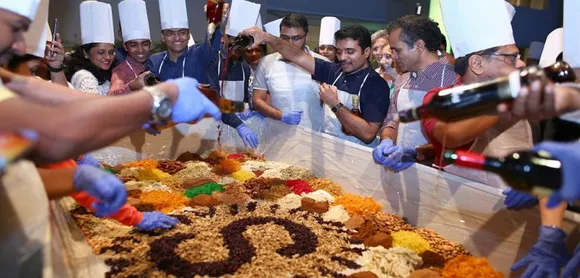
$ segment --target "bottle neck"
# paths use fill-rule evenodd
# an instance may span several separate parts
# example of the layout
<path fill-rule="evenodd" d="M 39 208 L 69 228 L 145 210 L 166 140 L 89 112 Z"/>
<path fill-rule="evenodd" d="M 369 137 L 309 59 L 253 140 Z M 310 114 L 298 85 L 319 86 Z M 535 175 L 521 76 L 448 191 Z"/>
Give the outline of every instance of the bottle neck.
<path fill-rule="evenodd" d="M 496 158 L 487 157 L 481 154 L 465 151 L 458 150 L 454 152 L 449 152 L 445 153 L 444 157 L 447 161 L 451 162 L 455 165 L 467 168 L 483 170 L 494 172 L 498 172 L 503 164 L 500 159 Z"/>

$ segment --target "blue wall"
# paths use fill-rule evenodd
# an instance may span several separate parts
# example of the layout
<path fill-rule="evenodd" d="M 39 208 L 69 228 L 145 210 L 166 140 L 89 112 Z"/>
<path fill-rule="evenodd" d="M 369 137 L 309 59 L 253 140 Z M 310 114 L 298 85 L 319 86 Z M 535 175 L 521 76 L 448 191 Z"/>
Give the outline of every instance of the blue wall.
<path fill-rule="evenodd" d="M 549 4 L 548 9 L 543 10 L 539 10 L 520 7 L 516 7 L 516 14 L 512 22 L 516 44 L 520 47 L 527 48 L 532 41 L 537 41 L 544 42 L 548 34 L 557 28 L 562 27 L 563 17 L 563 0 L 549 0 Z"/>

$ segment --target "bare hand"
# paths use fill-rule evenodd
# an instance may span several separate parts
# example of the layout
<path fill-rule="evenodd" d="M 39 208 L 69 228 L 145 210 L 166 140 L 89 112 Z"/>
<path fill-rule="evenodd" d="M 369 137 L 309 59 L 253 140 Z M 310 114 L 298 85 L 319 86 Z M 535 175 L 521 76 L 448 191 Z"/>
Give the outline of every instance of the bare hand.
<path fill-rule="evenodd" d="M 132 91 L 139 90 L 146 86 L 146 84 L 144 79 L 149 73 L 150 75 L 150 71 L 145 71 L 135 78 L 129 85 L 129 87 Z"/>
<path fill-rule="evenodd" d="M 320 86 L 320 99 L 326 104 L 331 107 L 333 107 L 339 104 L 340 102 L 337 95 L 337 88 L 334 86 L 329 85 L 323 82 Z"/>
<path fill-rule="evenodd" d="M 248 48 L 253 48 L 258 47 L 262 44 L 267 42 L 271 35 L 264 31 L 260 28 L 256 26 L 252 27 L 242 31 L 239 35 L 248 35 L 253 37 L 254 39 L 254 43 Z"/>
<path fill-rule="evenodd" d="M 52 42 L 47 42 L 48 55 L 45 55 L 45 59 L 48 65 L 53 68 L 60 68 L 63 64 L 65 51 L 60 38 L 60 34 L 58 32 L 56 35 L 56 41 Z"/>
<path fill-rule="evenodd" d="M 555 103 L 555 86 L 552 82 L 543 85 L 541 80 L 537 80 L 527 86 L 523 86 L 519 93 L 517 98 L 512 102 L 511 113 L 516 116 L 526 118 L 532 120 L 541 120 L 550 119 L 558 115 Z M 509 106 L 506 104 L 501 104 L 497 107 L 499 112 L 505 112 L 509 110 Z"/>

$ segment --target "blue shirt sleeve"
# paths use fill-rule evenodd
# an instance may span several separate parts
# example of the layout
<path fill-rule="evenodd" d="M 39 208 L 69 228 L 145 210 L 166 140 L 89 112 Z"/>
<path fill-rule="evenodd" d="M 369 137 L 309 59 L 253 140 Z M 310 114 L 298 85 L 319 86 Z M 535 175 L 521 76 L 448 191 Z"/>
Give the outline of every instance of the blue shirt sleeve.
<path fill-rule="evenodd" d="M 363 119 L 370 123 L 382 123 L 387 114 L 390 103 L 389 90 L 388 83 L 377 74 L 371 73 L 361 92 L 361 97 L 360 101 L 362 116 Z"/>
<path fill-rule="evenodd" d="M 312 77 L 313 79 L 322 83 L 324 82 L 330 84 L 332 84 L 336 78 L 337 78 L 341 71 L 340 64 L 326 61 L 316 58 L 315 59 L 315 69 L 314 74 Z"/>
<path fill-rule="evenodd" d="M 216 90 L 219 94 L 220 92 L 220 86 L 218 72 L 218 62 L 219 56 L 216 56 L 214 60 L 208 65 L 207 70 L 207 74 L 208 82 L 210 86 L 211 89 Z"/>

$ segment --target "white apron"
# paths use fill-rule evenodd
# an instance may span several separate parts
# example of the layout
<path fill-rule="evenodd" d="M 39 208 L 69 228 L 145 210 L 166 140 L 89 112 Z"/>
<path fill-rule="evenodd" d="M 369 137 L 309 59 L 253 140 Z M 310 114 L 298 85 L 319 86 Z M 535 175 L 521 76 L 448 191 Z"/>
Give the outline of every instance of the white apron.
<path fill-rule="evenodd" d="M 524 120 L 518 121 L 506 130 L 506 125 L 510 125 L 514 122 L 509 120 L 504 124 L 497 124 L 475 140 L 469 151 L 480 153 L 487 156 L 498 157 L 504 157 L 514 152 L 529 149 L 533 147 L 533 140 L 532 131 L 528 121 Z M 454 165 L 449 165 L 444 167 L 444 171 L 478 182 L 497 188 L 502 189 L 509 187 L 505 183 L 501 177 L 493 173 L 480 170 L 465 168 Z"/>
<path fill-rule="evenodd" d="M 217 71 L 220 84 L 217 85 L 221 87 L 223 81 L 223 87 L 221 91 L 222 93 L 222 97 L 226 99 L 243 102 L 245 95 L 245 90 L 244 85 L 246 76 L 244 71 L 243 64 L 241 65 L 242 69 L 243 79 L 240 81 L 227 81 L 229 80 L 222 81 L 221 72 L 221 58 L 218 59 L 218 66 Z M 221 56 L 221 53 L 218 53 L 219 57 Z"/>
<path fill-rule="evenodd" d="M 424 145 L 429 143 L 422 132 L 421 121 L 416 121 L 411 123 L 399 123 L 397 135 L 397 145 L 405 147 L 414 147 Z M 401 111 L 423 105 L 423 100 L 428 91 L 425 91 L 405 89 L 405 87 L 413 78 L 409 78 L 399 91 L 397 99 L 397 110 Z M 445 71 L 443 71 L 440 83 L 440 87 L 443 87 L 444 77 L 445 79 Z"/>
<path fill-rule="evenodd" d="M 50 270 L 43 274 L 43 267 L 51 265 L 50 258 L 51 251 L 50 244 L 49 213 L 49 204 L 45 189 L 34 164 L 28 161 L 22 160 L 8 166 L 0 182 L 0 272 L 2 277 L 52 277 Z"/>
<path fill-rule="evenodd" d="M 270 102 L 272 106 L 283 112 L 296 111 L 303 111 L 302 117 L 299 126 L 318 131 L 322 130 L 323 110 L 320 103 L 319 90 L 319 84 L 312 80 L 312 76 L 305 70 L 291 63 L 283 62 L 279 56 L 266 76 L 270 95 Z"/>
<path fill-rule="evenodd" d="M 378 139 L 376 138 L 369 144 L 365 143 L 354 136 L 345 135 L 342 131 L 342 126 L 340 121 L 336 115 L 331 109 L 328 105 L 324 105 L 324 120 L 323 129 L 324 133 L 355 143 L 373 148 L 378 145 Z M 353 108 L 353 95 L 341 90 L 337 90 L 337 96 L 339 100 L 344 106 L 350 110 Z M 357 94 L 360 100 L 360 95 L 363 87 L 370 73 L 368 73 L 365 77 L 361 85 Z M 334 86 L 343 73 L 342 73 L 336 78 L 332 84 Z M 362 114 L 362 106 L 358 106 Z"/>

